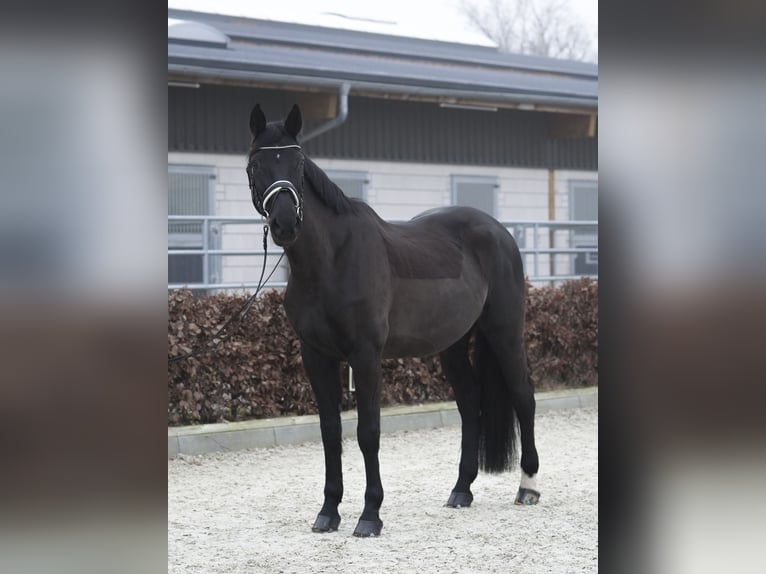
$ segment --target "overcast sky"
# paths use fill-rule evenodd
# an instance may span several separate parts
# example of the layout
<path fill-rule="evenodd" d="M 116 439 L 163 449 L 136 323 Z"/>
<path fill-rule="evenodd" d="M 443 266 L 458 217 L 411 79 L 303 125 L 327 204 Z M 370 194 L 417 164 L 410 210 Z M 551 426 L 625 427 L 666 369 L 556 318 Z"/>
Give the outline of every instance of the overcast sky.
<path fill-rule="evenodd" d="M 474 31 L 460 11 L 460 0 L 380 0 L 376 1 L 324 0 L 168 0 L 168 7 L 174 8 L 317 25 L 473 44 L 488 45 L 493 44 L 479 33 Z M 591 35 L 593 45 L 597 49 L 598 0 L 569 0 L 572 11 L 583 23 Z"/>

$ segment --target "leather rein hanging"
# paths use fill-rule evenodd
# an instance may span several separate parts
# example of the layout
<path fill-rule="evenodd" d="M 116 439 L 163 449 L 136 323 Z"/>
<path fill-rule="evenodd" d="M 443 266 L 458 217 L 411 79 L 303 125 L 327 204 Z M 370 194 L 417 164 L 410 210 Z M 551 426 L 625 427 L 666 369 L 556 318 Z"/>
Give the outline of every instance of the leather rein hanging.
<path fill-rule="evenodd" d="M 173 357 L 168 358 L 168 364 L 173 364 L 179 361 L 196 356 L 215 351 L 219 345 L 230 338 L 234 334 L 234 329 L 222 337 L 221 334 L 236 320 L 241 321 L 254 302 L 262 288 L 269 280 L 279 265 L 284 255 L 283 251 L 274 267 L 264 282 L 264 274 L 266 266 L 267 252 L 267 239 L 269 227 L 266 223 L 264 226 L 263 247 L 263 258 L 262 269 L 257 288 L 234 315 L 226 321 L 222 327 L 212 336 L 210 341 L 202 347 L 193 348 L 190 352 Z"/>

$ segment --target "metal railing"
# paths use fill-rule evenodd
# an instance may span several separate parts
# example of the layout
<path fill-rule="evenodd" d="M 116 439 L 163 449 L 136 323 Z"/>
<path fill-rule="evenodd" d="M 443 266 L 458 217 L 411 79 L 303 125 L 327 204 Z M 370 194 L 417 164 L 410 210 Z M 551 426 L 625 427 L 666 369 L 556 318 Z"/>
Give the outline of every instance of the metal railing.
<path fill-rule="evenodd" d="M 586 276 L 597 278 L 598 236 L 598 221 L 558 221 L 538 220 L 524 221 L 501 221 L 516 239 L 523 257 L 525 274 L 533 284 L 553 284 Z M 258 281 L 224 282 L 215 277 L 211 281 L 212 257 L 237 256 L 260 257 L 257 266 L 261 264 L 263 253 L 261 244 L 263 223 L 262 219 L 249 216 L 168 216 L 168 222 L 202 222 L 199 238 L 199 247 L 183 248 L 168 247 L 168 256 L 201 256 L 203 281 L 196 283 L 168 283 L 168 289 L 187 288 L 193 290 L 255 289 Z M 223 236 L 223 228 L 228 225 L 253 225 L 254 233 L 253 249 L 223 249 L 212 247 L 211 237 L 216 237 L 218 243 Z M 591 262 L 586 272 L 575 273 L 576 258 L 581 254 L 583 258 L 595 255 L 595 263 Z M 287 281 L 272 281 L 266 284 L 266 288 L 284 288 Z M 268 249 L 267 257 L 277 257 L 282 254 L 282 249 Z M 562 267 L 570 272 L 557 273 Z M 254 274 L 256 278 L 260 271 L 259 267 Z"/>
<path fill-rule="evenodd" d="M 509 221 L 501 222 L 515 238 L 524 259 L 524 270 L 528 280 L 534 284 L 545 283 L 554 284 L 583 277 L 598 278 L 597 262 L 598 252 L 598 221 L 565 221 L 532 220 L 528 221 Z M 589 265 L 590 270 L 582 272 L 575 272 L 577 265 L 575 260 L 578 254 L 595 256 L 596 262 Z M 571 269 L 569 273 L 556 273 L 556 269 L 562 267 Z M 547 264 L 549 270 L 546 274 L 541 268 Z M 556 246 L 556 242 L 564 242 L 565 246 Z M 561 255 L 570 257 L 561 260 Z M 542 247 L 546 242 L 549 247 Z M 587 246 L 581 245 L 587 242 Z M 531 242 L 529 237 L 531 231 Z"/>

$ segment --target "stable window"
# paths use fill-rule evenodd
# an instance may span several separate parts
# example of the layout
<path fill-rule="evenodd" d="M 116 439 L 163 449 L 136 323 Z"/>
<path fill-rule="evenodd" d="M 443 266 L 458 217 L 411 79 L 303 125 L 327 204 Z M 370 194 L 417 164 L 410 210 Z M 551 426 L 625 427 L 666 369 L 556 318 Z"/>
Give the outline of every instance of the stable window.
<path fill-rule="evenodd" d="M 369 183 L 368 175 L 366 172 L 334 170 L 324 170 L 328 176 L 344 193 L 348 197 L 367 201 L 367 187 Z"/>
<path fill-rule="evenodd" d="M 598 181 L 570 181 L 570 219 L 574 221 L 598 221 Z M 598 248 L 598 233 L 597 226 L 575 228 L 572 233 L 572 247 Z M 578 275 L 598 275 L 598 257 L 597 253 L 578 253 L 574 255 L 574 273 Z"/>
<path fill-rule="evenodd" d="M 493 177 L 471 176 L 452 176 L 452 205 L 472 207 L 480 210 L 494 217 L 497 212 L 497 203 L 496 190 L 498 187 L 497 179 Z"/>
<path fill-rule="evenodd" d="M 214 214 L 215 172 L 213 167 L 168 165 L 168 215 L 184 215 L 199 216 Z M 176 254 L 168 256 L 168 283 L 189 285 L 214 281 L 221 275 L 213 259 L 206 261 L 202 254 Z M 209 225 L 206 233 L 205 223 L 201 221 L 168 221 L 168 248 L 174 250 L 199 250 L 204 248 L 207 238 L 207 248 L 217 248 L 219 234 L 215 234 Z"/>

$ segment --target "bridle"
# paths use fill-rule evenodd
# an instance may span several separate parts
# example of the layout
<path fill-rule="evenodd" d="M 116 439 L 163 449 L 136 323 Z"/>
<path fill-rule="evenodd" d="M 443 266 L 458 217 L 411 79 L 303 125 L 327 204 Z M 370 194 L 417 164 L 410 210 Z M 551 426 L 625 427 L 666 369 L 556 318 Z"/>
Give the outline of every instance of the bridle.
<path fill-rule="evenodd" d="M 276 197 L 281 191 L 288 191 L 291 195 L 296 210 L 296 214 L 299 222 L 302 222 L 303 216 L 303 201 L 302 192 L 297 189 L 293 183 L 287 180 L 278 180 L 269 185 L 264 191 L 260 198 L 257 192 L 255 181 L 255 176 L 252 159 L 247 168 L 247 172 L 251 194 L 252 201 L 257 211 L 268 220 L 269 216 L 268 206 L 270 201 Z M 301 146 L 297 144 L 291 144 L 279 146 L 264 146 L 259 148 L 254 155 L 263 150 L 272 150 L 293 149 L 302 150 Z M 303 171 L 304 157 L 301 152 L 299 164 L 299 172 L 302 179 L 303 177 Z"/>

